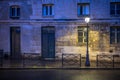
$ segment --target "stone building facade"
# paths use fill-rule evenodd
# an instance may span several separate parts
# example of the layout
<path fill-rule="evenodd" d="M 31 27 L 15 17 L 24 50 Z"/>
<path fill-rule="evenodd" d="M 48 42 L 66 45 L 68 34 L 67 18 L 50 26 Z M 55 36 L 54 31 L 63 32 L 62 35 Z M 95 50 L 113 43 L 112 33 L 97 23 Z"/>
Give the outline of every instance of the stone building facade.
<path fill-rule="evenodd" d="M 20 56 L 24 53 L 30 53 L 39 54 L 44 58 L 57 58 L 61 57 L 62 53 L 67 53 L 82 54 L 82 56 L 85 56 L 86 52 L 86 27 L 88 25 L 84 22 L 85 17 L 90 17 L 90 22 L 88 23 L 89 29 L 89 49 L 90 59 L 91 59 L 96 56 L 99 52 L 108 52 L 111 50 L 115 53 L 119 53 L 120 49 L 120 0 L 0 0 L 0 49 L 3 49 L 5 53 L 14 57 Z"/>

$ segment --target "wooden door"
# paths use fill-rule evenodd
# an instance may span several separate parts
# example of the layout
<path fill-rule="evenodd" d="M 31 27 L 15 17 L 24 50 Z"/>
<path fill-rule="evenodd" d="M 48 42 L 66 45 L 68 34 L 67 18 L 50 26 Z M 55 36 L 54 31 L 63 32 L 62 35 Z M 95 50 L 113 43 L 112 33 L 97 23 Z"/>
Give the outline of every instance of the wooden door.
<path fill-rule="evenodd" d="M 11 47 L 10 45 L 11 49 L 11 57 L 16 59 L 21 57 L 21 53 L 20 50 L 21 52 L 20 47 L 20 27 L 11 27 L 10 30 L 10 43 Z"/>
<path fill-rule="evenodd" d="M 54 59 L 55 57 L 55 28 L 50 26 L 46 27 L 42 27 L 42 58 L 49 58 L 50 60 L 50 58 Z"/>

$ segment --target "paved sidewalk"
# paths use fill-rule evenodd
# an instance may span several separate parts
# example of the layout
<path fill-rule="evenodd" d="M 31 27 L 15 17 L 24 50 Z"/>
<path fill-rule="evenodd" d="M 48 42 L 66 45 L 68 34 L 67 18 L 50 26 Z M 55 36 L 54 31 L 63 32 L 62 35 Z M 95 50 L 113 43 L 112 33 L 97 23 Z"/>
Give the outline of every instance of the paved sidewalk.
<path fill-rule="evenodd" d="M 33 60 L 35 59 L 31 60 L 26 60 L 28 59 L 24 60 L 11 60 L 9 59 L 5 60 L 4 58 L 3 63 L 4 64 L 1 64 L 0 68 L 113 68 L 113 64 L 105 63 L 106 64 L 99 63 L 98 67 L 97 64 L 95 60 L 94 61 L 90 61 L 90 66 L 88 67 L 85 66 L 85 60 L 83 60 L 85 59 L 81 60 L 81 64 L 79 63 L 75 64 L 77 63 L 68 64 L 64 64 L 63 66 L 62 60 Z M 118 63 L 116 67 L 116 64 L 114 68 L 120 68 L 120 63 L 119 64 Z"/>

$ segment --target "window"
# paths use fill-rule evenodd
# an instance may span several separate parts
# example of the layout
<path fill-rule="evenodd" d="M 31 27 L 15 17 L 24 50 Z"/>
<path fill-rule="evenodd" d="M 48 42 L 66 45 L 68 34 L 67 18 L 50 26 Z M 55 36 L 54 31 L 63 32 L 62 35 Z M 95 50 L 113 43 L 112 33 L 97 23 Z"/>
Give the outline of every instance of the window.
<path fill-rule="evenodd" d="M 110 43 L 112 44 L 116 43 L 120 43 L 120 27 L 114 27 L 116 26 L 110 28 Z"/>
<path fill-rule="evenodd" d="M 120 2 L 118 3 L 111 3 L 110 6 L 110 15 L 120 15 Z"/>
<path fill-rule="evenodd" d="M 83 4 L 78 4 L 78 16 L 85 15 L 83 16 L 88 16 L 90 14 L 89 9 L 89 4 L 81 3 Z"/>
<path fill-rule="evenodd" d="M 20 17 L 20 7 L 15 5 L 14 6 L 10 6 L 10 17 L 15 19 Z"/>
<path fill-rule="evenodd" d="M 53 16 L 53 5 L 51 4 L 44 4 L 43 7 L 42 13 L 43 11 L 43 16 Z"/>
<path fill-rule="evenodd" d="M 87 28 L 85 27 L 78 26 L 78 42 L 81 43 L 86 43 L 86 40 Z"/>

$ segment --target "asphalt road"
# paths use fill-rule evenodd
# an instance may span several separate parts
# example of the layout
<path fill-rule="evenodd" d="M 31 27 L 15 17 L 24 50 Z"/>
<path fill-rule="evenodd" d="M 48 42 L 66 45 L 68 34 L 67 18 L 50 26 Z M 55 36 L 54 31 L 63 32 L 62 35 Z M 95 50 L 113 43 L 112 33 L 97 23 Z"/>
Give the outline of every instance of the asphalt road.
<path fill-rule="evenodd" d="M 120 70 L 65 70 L 59 69 L 61 70 L 53 69 L 25 69 L 27 70 L 23 69 L 25 70 L 19 69 L 21 70 L 0 70 L 0 80 L 120 80 Z"/>

